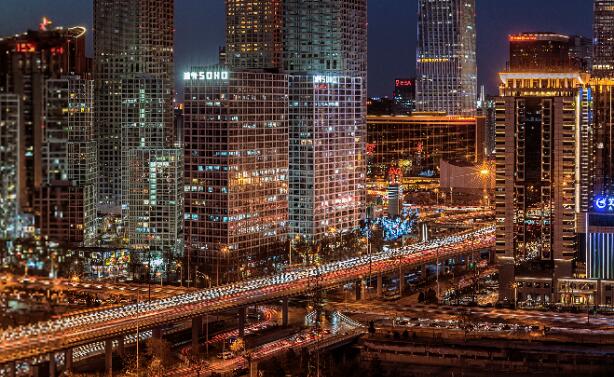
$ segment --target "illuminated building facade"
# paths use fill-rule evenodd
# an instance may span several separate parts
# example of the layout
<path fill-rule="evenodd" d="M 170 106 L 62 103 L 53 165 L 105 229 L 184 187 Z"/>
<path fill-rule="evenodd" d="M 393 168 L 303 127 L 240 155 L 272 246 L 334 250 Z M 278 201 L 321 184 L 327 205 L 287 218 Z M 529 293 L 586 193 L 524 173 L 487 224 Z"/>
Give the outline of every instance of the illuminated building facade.
<path fill-rule="evenodd" d="M 174 0 L 94 0 L 94 66 L 96 121 L 99 164 L 99 212 L 119 214 L 122 192 L 122 158 L 124 154 L 122 142 L 122 101 L 127 95 L 123 93 L 124 87 L 133 91 L 133 80 L 145 74 L 161 81 L 159 96 L 164 98 L 164 116 L 165 142 L 166 146 L 173 146 L 174 48 Z M 128 80 L 125 86 L 123 80 Z"/>
<path fill-rule="evenodd" d="M 19 231 L 18 168 L 19 156 L 18 149 L 19 143 L 20 107 L 19 96 L 12 94 L 0 94 L 0 240 L 16 238 Z"/>
<path fill-rule="evenodd" d="M 594 0 L 594 19 L 593 28 L 594 50 L 593 75 L 599 78 L 614 78 L 614 0 Z"/>
<path fill-rule="evenodd" d="M 43 163 L 42 159 L 43 145 L 43 124 L 45 89 L 46 80 L 72 74 L 86 76 L 88 68 L 88 61 L 85 55 L 85 37 L 86 31 L 83 27 L 57 28 L 51 29 L 47 20 L 40 25 L 40 30 L 30 30 L 25 33 L 0 39 L 0 93 L 12 93 L 18 95 L 21 100 L 20 107 L 19 146 L 19 198 L 21 211 L 31 215 L 40 215 L 41 208 L 35 208 L 35 201 L 40 193 L 43 177 Z"/>
<path fill-rule="evenodd" d="M 281 68 L 283 51 L 282 35 L 283 27 L 283 0 L 226 0 L 226 46 L 225 50 L 226 56 L 226 64 L 236 69 L 248 69 Z"/>
<path fill-rule="evenodd" d="M 418 26 L 417 63 L 416 67 L 417 77 L 416 106 L 418 111 L 425 112 L 445 112 L 449 115 L 462 115 L 466 116 L 475 115 L 476 111 L 477 91 L 476 36 L 476 17 L 475 0 L 419 0 L 418 5 Z"/>
<path fill-rule="evenodd" d="M 175 262 L 183 256 L 184 243 L 183 204 L 184 191 L 183 178 L 184 161 L 183 150 L 175 148 L 166 149 L 162 148 L 144 148 L 131 148 L 127 154 L 127 187 L 125 191 L 126 209 L 126 228 L 130 247 L 134 250 L 140 251 L 139 255 L 141 264 L 148 267 L 151 279 L 160 275 L 168 279 L 171 275 L 179 279 Z"/>
<path fill-rule="evenodd" d="M 206 273 L 215 282 L 223 283 L 259 273 L 272 271 L 275 260 L 286 241 L 288 208 L 288 75 L 259 71 L 236 71 L 213 67 L 209 69 L 194 68 L 185 75 L 184 119 L 185 176 L 185 223 L 187 258 L 198 265 L 199 271 Z"/>
<path fill-rule="evenodd" d="M 496 251 L 500 266 L 500 301 L 533 301 L 538 304 L 559 301 L 557 289 L 557 279 L 574 277 L 577 254 L 576 224 L 581 202 L 582 167 L 586 165 L 590 156 L 589 152 L 581 153 L 588 144 L 588 128 L 591 122 L 587 110 L 587 101 L 590 96 L 586 90 L 588 75 L 577 72 L 544 72 L 504 72 L 500 74 L 502 82 L 500 96 L 496 100 L 496 214 L 497 228 Z"/>
<path fill-rule="evenodd" d="M 416 79 L 395 79 L 395 87 L 393 95 L 395 106 L 395 113 L 403 115 L 410 115 L 415 109 L 415 101 Z"/>
<path fill-rule="evenodd" d="M 37 223 L 43 236 L 50 240 L 70 246 L 90 245 L 96 237 L 97 151 L 94 135 L 93 116 L 93 80 L 84 80 L 77 76 L 70 76 L 58 79 L 51 79 L 46 81 L 43 146 L 42 160 L 43 164 L 43 180 L 39 199 L 41 211 Z"/>
<path fill-rule="evenodd" d="M 311 1 L 289 0 L 284 2 L 284 70 L 289 76 L 289 215 L 290 237 L 300 236 L 312 243 L 324 238 L 332 232 L 343 233 L 359 228 L 365 205 L 365 170 L 364 149 L 366 133 L 367 10 L 367 2 L 363 0 L 327 0 Z"/>
<path fill-rule="evenodd" d="M 587 42 L 586 38 L 576 36 L 572 37 L 560 34 L 543 32 L 541 33 L 522 33 L 509 36 L 510 46 L 510 54 L 509 69 L 512 71 L 542 71 L 547 70 L 555 72 L 576 71 L 587 71 L 590 64 L 590 56 L 586 50 L 590 48 L 590 40 Z"/>
<path fill-rule="evenodd" d="M 391 181 L 391 171 L 399 172 L 405 183 L 414 178 L 439 178 L 440 160 L 451 161 L 461 161 L 474 164 L 482 160 L 483 156 L 483 137 L 484 119 L 480 117 L 459 117 L 436 115 L 417 114 L 410 116 L 367 116 L 367 176 L 370 182 Z"/>

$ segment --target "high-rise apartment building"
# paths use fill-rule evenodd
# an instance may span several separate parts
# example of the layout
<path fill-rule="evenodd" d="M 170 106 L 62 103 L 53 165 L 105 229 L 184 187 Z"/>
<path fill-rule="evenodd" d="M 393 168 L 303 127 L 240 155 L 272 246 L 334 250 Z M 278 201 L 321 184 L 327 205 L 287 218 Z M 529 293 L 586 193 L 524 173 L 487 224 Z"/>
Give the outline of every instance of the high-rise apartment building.
<path fill-rule="evenodd" d="M 43 236 L 52 241 L 69 246 L 87 245 L 93 242 L 96 234 L 97 161 L 96 156 L 97 150 L 94 136 L 93 113 L 93 80 L 82 80 L 77 76 L 68 76 L 58 79 L 47 80 L 45 94 L 44 131 L 42 145 L 43 178 L 39 198 L 41 211 L 37 223 Z"/>
<path fill-rule="evenodd" d="M 439 112 L 445 112 L 449 115 L 475 115 L 477 96 L 476 32 L 476 17 L 475 0 L 419 0 L 418 5 L 418 28 L 417 61 L 416 69 L 417 75 L 417 100 L 416 105 L 418 111 Z"/>
<path fill-rule="evenodd" d="M 365 204 L 365 189 L 364 185 L 366 169 L 364 155 L 366 128 L 367 15 L 367 2 L 363 0 L 313 0 L 307 1 L 289 0 L 284 3 L 284 69 L 290 76 L 289 89 L 289 150 L 289 220 L 291 237 L 299 235 L 310 241 L 317 241 L 334 232 L 344 233 L 357 228 L 363 216 Z"/>
<path fill-rule="evenodd" d="M 594 50 L 593 75 L 600 78 L 610 78 L 614 77 L 614 0 L 594 0 L 594 19 L 593 30 Z"/>
<path fill-rule="evenodd" d="M 45 88 L 46 80 L 74 74 L 86 77 L 88 70 L 88 61 L 85 55 L 85 27 L 57 28 L 51 29 L 44 22 L 39 30 L 30 30 L 25 33 L 0 39 L 0 93 L 13 93 L 20 97 L 19 156 L 19 198 L 21 210 L 30 215 L 39 215 L 41 209 L 35 207 L 35 201 L 39 194 L 43 180 L 43 163 L 42 159 L 44 130 L 42 126 L 44 122 Z"/>
<path fill-rule="evenodd" d="M 94 69 L 96 112 L 95 119 L 97 139 L 99 151 L 99 202 L 101 212 L 119 214 L 122 195 L 122 157 L 128 151 L 123 151 L 122 136 L 122 102 L 126 95 L 123 91 L 133 92 L 135 81 L 144 74 L 161 82 L 158 87 L 161 91 L 156 97 L 161 96 L 164 100 L 163 122 L 165 143 L 169 147 L 174 143 L 173 128 L 174 66 L 174 0 L 94 0 Z"/>
<path fill-rule="evenodd" d="M 282 67 L 283 46 L 282 42 L 283 22 L 283 0 L 258 1 L 250 0 L 226 0 L 226 45 L 225 49 L 226 59 L 226 64 L 234 69 L 278 69 Z"/>
<path fill-rule="evenodd" d="M 127 183 L 124 196 L 126 204 L 125 215 L 125 220 L 130 247 L 140 253 L 141 266 L 147 266 L 151 279 L 159 275 L 163 278 L 178 278 L 176 262 L 183 257 L 184 237 L 183 228 L 183 202 L 184 192 L 183 171 L 184 167 L 183 150 L 176 148 L 148 148 L 133 148 L 128 151 L 126 165 L 126 177 Z"/>
<path fill-rule="evenodd" d="M 185 74 L 184 133 L 186 187 L 185 212 L 187 259 L 197 263 L 201 272 L 205 272 L 216 284 L 271 270 L 286 240 L 288 211 L 288 77 L 283 74 L 258 71 L 227 70 L 223 67 L 195 68 Z"/>
<path fill-rule="evenodd" d="M 17 237 L 19 230 L 19 183 L 18 179 L 19 153 L 18 149 L 19 143 L 20 106 L 19 96 L 12 94 L 0 94 L 0 240 L 12 239 Z"/>

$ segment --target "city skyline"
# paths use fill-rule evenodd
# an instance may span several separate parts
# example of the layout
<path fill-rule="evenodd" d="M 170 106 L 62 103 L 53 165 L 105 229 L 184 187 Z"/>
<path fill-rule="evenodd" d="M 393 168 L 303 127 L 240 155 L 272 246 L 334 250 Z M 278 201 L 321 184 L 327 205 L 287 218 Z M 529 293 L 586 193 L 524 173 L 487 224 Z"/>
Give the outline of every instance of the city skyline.
<path fill-rule="evenodd" d="M 507 56 L 507 38 L 509 34 L 530 31 L 548 31 L 592 37 L 592 2 L 581 0 L 544 0 L 537 3 L 527 0 L 522 0 L 509 3 L 498 1 L 477 1 L 478 86 L 486 84 L 486 92 L 493 95 L 497 93 L 498 78 L 497 73 L 505 67 Z M 417 1 L 369 0 L 369 96 L 392 96 L 395 78 L 413 76 L 415 72 L 415 57 Z M 225 27 L 225 8 L 223 0 L 209 0 L 205 1 L 185 0 L 176 4 L 176 82 L 181 85 L 181 76 L 190 66 L 216 64 L 218 57 L 218 47 L 224 45 Z M 75 0 L 62 0 L 51 3 L 43 0 L 32 0 L 25 4 L 15 0 L 6 0 L 6 6 L 12 17 L 0 26 L 0 36 L 23 32 L 27 28 L 36 29 L 42 16 L 47 16 L 53 20 L 56 26 L 70 26 L 76 24 L 83 24 L 88 27 L 88 55 L 93 56 L 92 31 L 92 2 Z M 557 17 L 542 17 L 554 7 L 558 10 Z M 193 33 L 194 29 L 202 30 L 202 33 Z M 519 11 L 532 8 L 531 12 Z"/>

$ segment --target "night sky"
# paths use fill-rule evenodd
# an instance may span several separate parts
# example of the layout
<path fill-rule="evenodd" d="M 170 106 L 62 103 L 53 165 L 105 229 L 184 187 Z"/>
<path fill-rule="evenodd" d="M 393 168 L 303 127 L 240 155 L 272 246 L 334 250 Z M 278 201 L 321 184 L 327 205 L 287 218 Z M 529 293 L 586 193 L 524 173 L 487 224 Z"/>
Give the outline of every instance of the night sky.
<path fill-rule="evenodd" d="M 592 37 L 592 0 L 478 0 L 478 82 L 487 86 L 487 93 L 496 94 L 497 72 L 504 67 L 507 59 L 507 34 L 524 31 L 552 31 Z M 369 0 L 369 96 L 391 95 L 393 78 L 397 77 L 412 76 L 415 70 L 416 0 Z M 216 63 L 218 47 L 224 43 L 224 25 L 225 21 L 223 0 L 176 0 L 176 69 L 178 74 L 191 65 Z M 48 16 L 58 25 L 70 26 L 78 24 L 92 28 L 92 0 L 0 0 L 2 12 L 0 16 L 0 35 L 9 35 L 24 31 L 28 28 L 36 28 L 42 15 Z M 92 46 L 90 33 L 90 51 Z"/>

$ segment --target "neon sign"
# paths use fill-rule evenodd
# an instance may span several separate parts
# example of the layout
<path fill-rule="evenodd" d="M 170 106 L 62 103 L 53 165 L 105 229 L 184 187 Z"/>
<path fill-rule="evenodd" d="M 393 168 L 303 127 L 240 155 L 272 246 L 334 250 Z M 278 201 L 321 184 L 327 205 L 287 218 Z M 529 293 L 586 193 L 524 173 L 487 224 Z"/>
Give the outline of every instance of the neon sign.
<path fill-rule="evenodd" d="M 336 76 L 329 76 L 317 75 L 313 77 L 313 83 L 316 84 L 338 84 L 339 80 L 340 79 Z"/>
<path fill-rule="evenodd" d="M 17 43 L 15 50 L 17 52 L 27 53 L 31 53 L 36 52 L 36 45 L 32 43 L 26 43 Z"/>
<path fill-rule="evenodd" d="M 412 87 L 414 84 L 412 80 L 404 80 L 399 79 L 395 80 L 395 86 L 398 87 Z"/>
<path fill-rule="evenodd" d="M 601 211 L 614 211 L 614 197 L 608 197 L 602 196 L 596 198 L 594 203 L 596 208 Z"/>
<path fill-rule="evenodd" d="M 201 71 L 197 72 L 184 72 L 183 76 L 184 80 L 194 80 L 203 81 L 208 80 L 206 81 L 217 80 L 228 80 L 230 74 L 226 71 Z"/>

